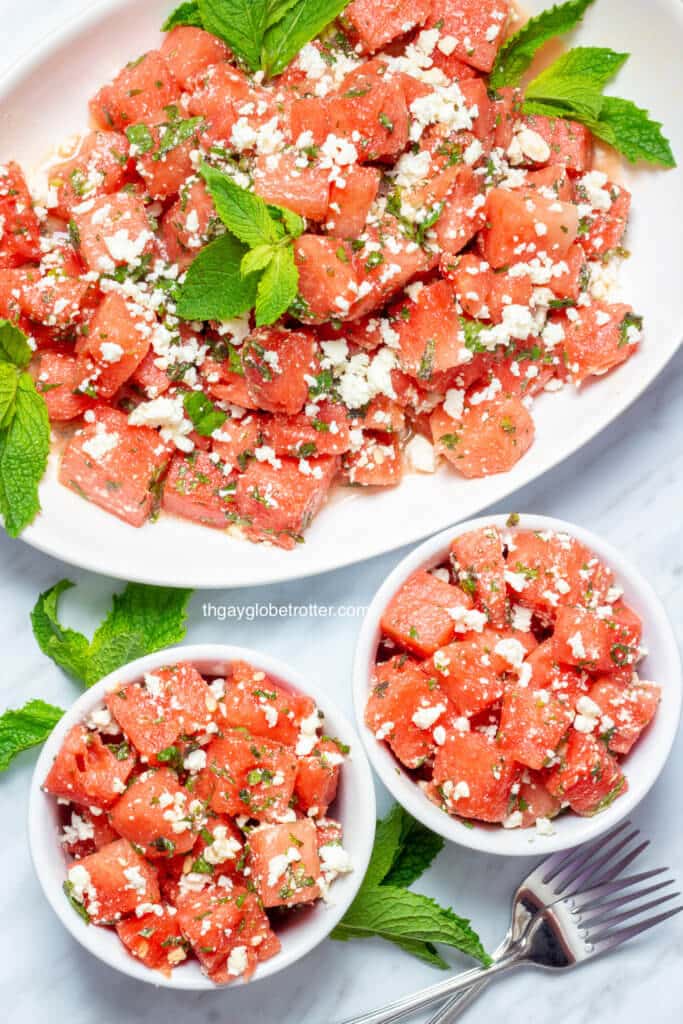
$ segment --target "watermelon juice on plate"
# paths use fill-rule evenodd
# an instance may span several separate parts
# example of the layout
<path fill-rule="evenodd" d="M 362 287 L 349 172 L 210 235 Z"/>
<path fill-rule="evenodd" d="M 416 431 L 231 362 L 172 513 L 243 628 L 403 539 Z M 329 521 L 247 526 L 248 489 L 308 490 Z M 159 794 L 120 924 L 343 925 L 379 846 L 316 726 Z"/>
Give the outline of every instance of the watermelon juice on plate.
<path fill-rule="evenodd" d="M 83 696 L 56 729 L 38 763 L 30 816 L 31 845 L 40 880 L 58 916 L 81 943 L 118 969 L 149 982 L 180 988 L 201 988 L 264 977 L 287 966 L 322 940 L 342 917 L 361 884 L 374 836 L 374 797 L 368 765 L 345 718 L 322 697 L 319 704 L 285 666 L 239 648 L 207 646 L 161 652 L 121 669 Z"/>
<path fill-rule="evenodd" d="M 518 38 L 507 0 L 382 5 L 356 0 L 329 6 L 342 16 L 302 39 L 284 18 L 251 49 L 221 23 L 175 12 L 159 41 L 91 95 L 92 132 L 71 141 L 45 170 L 42 200 L 32 197 L 19 165 L 9 160 L 2 168 L 4 234 L 0 240 L 0 314 L 29 338 L 36 389 L 62 438 L 58 474 L 63 486 L 130 526 L 164 539 L 188 522 L 265 543 L 279 566 L 282 550 L 298 549 L 309 525 L 339 483 L 371 491 L 370 511 L 394 488 L 430 489 L 435 476 L 450 476 L 450 487 L 513 472 L 534 443 L 536 398 L 603 376 L 636 355 L 641 339 L 641 315 L 613 289 L 632 198 L 627 184 L 609 179 L 594 161 L 594 138 L 606 139 L 633 158 L 672 166 L 674 157 L 658 125 L 620 99 L 644 133 L 637 147 L 613 128 L 614 109 L 598 88 L 573 109 L 556 98 L 590 70 L 603 85 L 623 66 L 624 54 L 603 46 L 572 51 L 530 82 L 524 80 L 530 36 L 548 37 L 542 18 Z M 5 518 L 14 533 L 30 519 L 31 508 Z M 216 541 L 193 527 L 187 536 L 217 552 Z M 326 514 L 331 524 L 352 506 L 337 499 Z M 107 525 L 128 547 L 138 540 L 118 523 Z M 572 5 L 572 27 L 588 5 Z"/>

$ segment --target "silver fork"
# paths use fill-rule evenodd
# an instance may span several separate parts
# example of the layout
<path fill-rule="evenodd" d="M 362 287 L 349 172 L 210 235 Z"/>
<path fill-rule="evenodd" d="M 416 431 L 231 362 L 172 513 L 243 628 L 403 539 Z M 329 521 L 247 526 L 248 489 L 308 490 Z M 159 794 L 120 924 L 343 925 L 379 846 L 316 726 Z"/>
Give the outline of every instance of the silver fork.
<path fill-rule="evenodd" d="M 581 879 L 583 885 L 611 881 L 621 871 L 630 865 L 649 845 L 649 840 L 645 840 L 634 846 L 633 841 L 639 838 L 640 832 L 627 821 L 594 843 L 550 856 L 538 864 L 517 889 L 513 897 L 511 923 L 502 943 L 495 950 L 492 958 L 494 962 L 507 953 L 513 942 L 520 939 L 533 916 L 554 903 Z M 452 1024 L 483 991 L 490 981 L 485 979 L 452 997 L 429 1019 L 428 1024 Z"/>
<path fill-rule="evenodd" d="M 621 874 L 649 844 L 647 840 L 631 846 L 640 834 L 626 823 L 590 846 L 552 856 L 537 867 L 520 886 L 515 894 L 511 926 L 506 938 L 496 952 L 491 966 L 468 971 L 398 1000 L 386 1007 L 349 1020 L 345 1024 L 391 1024 L 432 1004 L 476 986 L 475 993 L 468 993 L 457 1007 L 458 1013 L 485 985 L 506 971 L 526 964 L 550 970 L 569 968 L 604 953 L 683 910 L 680 906 L 622 927 L 617 927 L 673 899 L 678 893 L 668 894 L 644 903 L 638 901 L 673 884 L 673 878 L 645 888 L 641 884 L 668 870 L 663 868 L 625 877 Z M 455 1008 L 452 1000 L 430 1023 L 449 1021 Z"/>

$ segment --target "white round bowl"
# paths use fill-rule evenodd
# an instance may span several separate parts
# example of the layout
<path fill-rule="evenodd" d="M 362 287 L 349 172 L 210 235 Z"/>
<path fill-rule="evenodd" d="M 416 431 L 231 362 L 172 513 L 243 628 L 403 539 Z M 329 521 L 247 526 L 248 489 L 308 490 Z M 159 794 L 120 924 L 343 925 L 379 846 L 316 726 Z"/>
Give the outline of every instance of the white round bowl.
<path fill-rule="evenodd" d="M 113 930 L 86 924 L 72 909 L 61 890 L 66 877 L 66 859 L 58 840 L 59 818 L 57 800 L 40 788 L 68 731 L 102 703 L 105 693 L 114 687 L 123 686 L 164 665 L 183 661 L 192 663 L 200 672 L 216 676 L 225 675 L 234 660 L 244 660 L 269 674 L 284 687 L 312 697 L 324 713 L 327 731 L 351 747 L 351 754 L 343 766 L 338 794 L 331 813 L 344 826 L 344 845 L 352 859 L 354 871 L 334 881 L 331 904 L 319 903 L 291 919 L 278 933 L 283 948 L 277 956 L 259 965 L 250 982 L 269 977 L 293 964 L 324 940 L 343 916 L 358 892 L 367 868 L 373 844 L 376 819 L 374 785 L 368 762 L 353 726 L 328 697 L 279 660 L 248 649 L 227 645 L 193 645 L 168 649 L 137 660 L 110 674 L 80 697 L 54 729 L 38 759 L 31 785 L 28 826 L 30 850 L 37 875 L 46 897 L 62 923 L 79 943 L 107 965 L 136 979 L 162 987 L 185 990 L 224 990 L 202 974 L 196 960 L 177 968 L 169 978 L 143 965 L 128 953 Z"/>
<path fill-rule="evenodd" d="M 623 587 L 625 600 L 643 619 L 643 642 L 649 652 L 639 668 L 640 677 L 658 682 L 662 688 L 662 700 L 654 720 L 625 760 L 625 771 L 629 785 L 628 791 L 603 812 L 589 818 L 569 813 L 553 821 L 554 835 L 541 837 L 532 829 L 507 830 L 498 825 L 478 824 L 473 828 L 442 811 L 425 796 L 385 743 L 379 741 L 365 724 L 364 714 L 377 647 L 381 636 L 380 619 L 391 598 L 410 575 L 420 568 L 432 568 L 446 560 L 453 537 L 490 524 L 507 530 L 507 515 L 488 516 L 464 522 L 428 540 L 407 556 L 388 577 L 371 602 L 359 637 L 354 664 L 353 694 L 358 728 L 374 769 L 397 801 L 428 828 L 450 841 L 481 852 L 509 856 L 528 856 L 539 852 L 548 853 L 579 845 L 604 833 L 630 814 L 656 781 L 672 748 L 680 719 L 682 691 L 681 662 L 675 637 L 664 608 L 650 585 L 622 554 L 601 538 L 586 529 L 554 518 L 522 514 L 518 525 L 511 530 L 549 530 L 566 532 L 585 544 L 613 569 L 618 584 Z"/>

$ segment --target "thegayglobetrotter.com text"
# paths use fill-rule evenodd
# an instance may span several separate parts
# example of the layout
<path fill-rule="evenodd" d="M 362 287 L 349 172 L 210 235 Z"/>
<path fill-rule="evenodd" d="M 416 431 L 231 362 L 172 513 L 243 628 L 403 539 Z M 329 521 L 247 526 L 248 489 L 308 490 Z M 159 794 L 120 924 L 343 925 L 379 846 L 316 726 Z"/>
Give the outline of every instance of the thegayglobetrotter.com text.
<path fill-rule="evenodd" d="M 276 604 L 272 602 L 241 604 L 218 604 L 209 601 L 202 603 L 202 615 L 206 618 L 212 618 L 222 622 L 229 620 L 253 622 L 258 619 L 277 618 L 362 618 L 367 610 L 367 606 L 359 605 L 327 605 L 315 603 L 301 604 Z"/>

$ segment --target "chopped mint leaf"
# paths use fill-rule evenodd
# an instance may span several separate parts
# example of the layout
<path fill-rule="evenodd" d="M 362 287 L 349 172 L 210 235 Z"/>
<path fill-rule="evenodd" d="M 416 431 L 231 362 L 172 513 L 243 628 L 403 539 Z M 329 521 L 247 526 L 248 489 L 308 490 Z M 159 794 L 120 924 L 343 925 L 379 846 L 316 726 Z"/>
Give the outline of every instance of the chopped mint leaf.
<path fill-rule="evenodd" d="M 228 415 L 223 411 L 218 409 L 204 393 L 199 391 L 191 391 L 186 394 L 184 400 L 184 407 L 186 412 L 193 424 L 195 429 L 200 436 L 209 437 L 225 423 Z"/>

